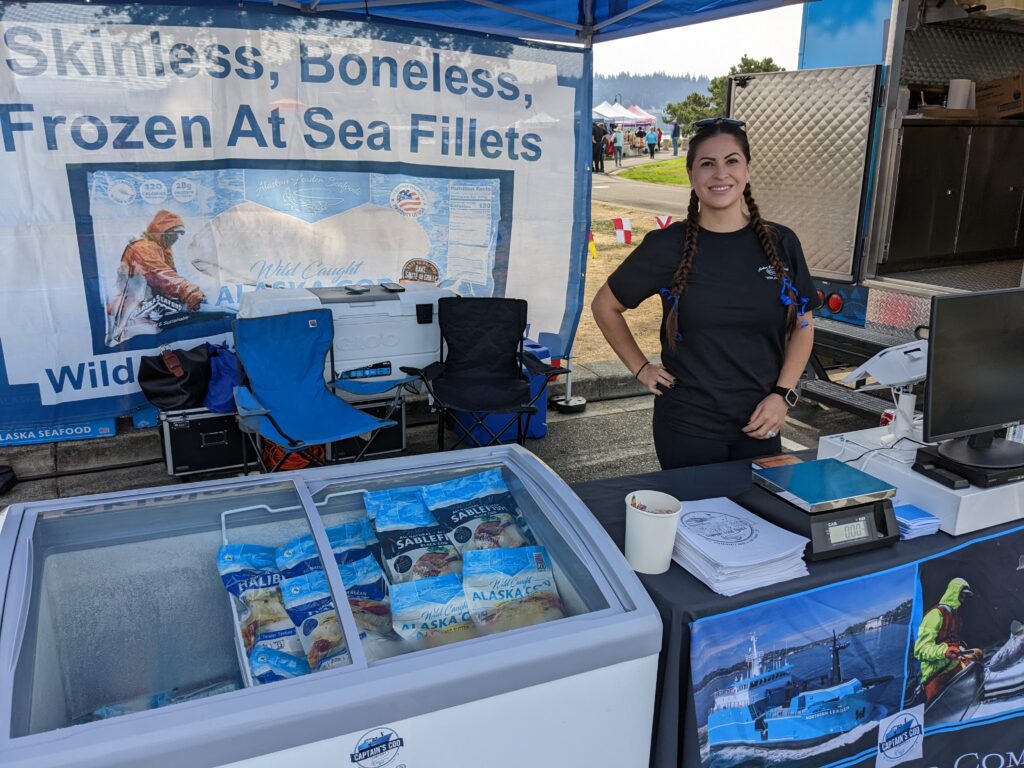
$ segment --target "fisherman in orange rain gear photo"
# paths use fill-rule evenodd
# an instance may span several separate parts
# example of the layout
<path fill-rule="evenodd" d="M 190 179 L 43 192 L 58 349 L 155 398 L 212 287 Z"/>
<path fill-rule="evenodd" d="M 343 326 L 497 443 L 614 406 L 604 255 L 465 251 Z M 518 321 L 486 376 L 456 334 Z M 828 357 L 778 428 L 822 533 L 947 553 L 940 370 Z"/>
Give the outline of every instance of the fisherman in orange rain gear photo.
<path fill-rule="evenodd" d="M 184 222 L 178 215 L 166 210 L 159 210 L 140 237 L 133 240 L 124 249 L 117 272 L 117 283 L 113 299 L 107 304 L 107 313 L 111 320 L 107 336 L 107 345 L 111 346 L 140 333 L 155 333 L 159 330 L 149 317 L 152 313 L 161 314 L 175 309 L 195 312 L 206 298 L 203 292 L 196 284 L 177 273 L 172 247 L 185 232 Z M 170 301 L 161 303 L 159 297 Z"/>

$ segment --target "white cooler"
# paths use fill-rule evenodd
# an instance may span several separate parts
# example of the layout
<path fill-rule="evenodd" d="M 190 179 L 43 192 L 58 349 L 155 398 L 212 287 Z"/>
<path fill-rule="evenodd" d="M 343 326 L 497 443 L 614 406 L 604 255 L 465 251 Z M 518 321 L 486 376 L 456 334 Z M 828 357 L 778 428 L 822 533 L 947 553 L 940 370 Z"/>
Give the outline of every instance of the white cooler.
<path fill-rule="evenodd" d="M 257 317 L 326 307 L 332 311 L 334 322 L 334 366 L 336 375 L 357 380 L 385 380 L 402 378 L 401 366 L 422 368 L 440 359 L 440 335 L 437 318 L 437 302 L 440 298 L 457 295 L 451 291 L 426 285 L 406 284 L 403 292 L 391 293 L 376 285 L 364 294 L 352 294 L 342 288 L 290 289 L 266 289 L 243 294 L 238 318 Z M 365 397 L 344 393 L 345 400 L 356 401 L 379 398 L 379 394 Z"/>

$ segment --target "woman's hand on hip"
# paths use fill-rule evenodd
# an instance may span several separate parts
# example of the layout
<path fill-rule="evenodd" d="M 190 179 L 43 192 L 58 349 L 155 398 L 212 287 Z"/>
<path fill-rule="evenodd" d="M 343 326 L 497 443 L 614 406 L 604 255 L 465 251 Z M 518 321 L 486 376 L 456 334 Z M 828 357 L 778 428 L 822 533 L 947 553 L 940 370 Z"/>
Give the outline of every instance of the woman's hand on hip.
<path fill-rule="evenodd" d="M 752 438 L 764 440 L 772 438 L 779 434 L 785 422 L 788 407 L 784 399 L 779 395 L 773 393 L 764 398 L 756 407 L 748 423 L 742 431 Z"/>
<path fill-rule="evenodd" d="M 659 386 L 667 389 L 675 386 L 675 378 L 660 364 L 651 362 L 645 365 L 639 372 L 636 377 L 652 394 L 660 396 L 663 393 Z"/>

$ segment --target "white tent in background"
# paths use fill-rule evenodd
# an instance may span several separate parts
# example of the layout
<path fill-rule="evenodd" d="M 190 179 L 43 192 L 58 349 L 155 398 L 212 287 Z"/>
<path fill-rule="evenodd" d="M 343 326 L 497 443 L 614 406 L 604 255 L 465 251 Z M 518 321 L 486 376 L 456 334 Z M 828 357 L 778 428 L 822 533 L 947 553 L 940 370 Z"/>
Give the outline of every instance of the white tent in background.
<path fill-rule="evenodd" d="M 612 122 L 617 124 L 626 125 L 634 125 L 643 124 L 647 122 L 628 110 L 619 103 L 611 103 L 604 101 L 593 108 L 592 113 L 595 120 Z"/>
<path fill-rule="evenodd" d="M 634 119 L 640 122 L 648 123 L 652 124 L 657 122 L 657 118 L 636 105 L 631 105 L 628 110 L 634 117 Z"/>
<path fill-rule="evenodd" d="M 622 117 L 617 112 L 614 106 L 605 100 L 591 110 L 594 118 L 601 121 L 614 120 Z"/>

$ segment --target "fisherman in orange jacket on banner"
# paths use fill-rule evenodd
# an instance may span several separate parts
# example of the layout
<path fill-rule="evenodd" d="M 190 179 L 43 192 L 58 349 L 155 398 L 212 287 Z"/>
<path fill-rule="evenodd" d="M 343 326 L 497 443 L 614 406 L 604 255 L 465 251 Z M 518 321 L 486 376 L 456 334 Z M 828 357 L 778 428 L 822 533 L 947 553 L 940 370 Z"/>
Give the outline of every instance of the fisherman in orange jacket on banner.
<path fill-rule="evenodd" d="M 115 296 L 112 302 L 108 303 L 107 310 L 113 321 L 108 333 L 107 344 L 112 346 L 138 333 L 155 333 L 159 329 L 144 317 L 155 309 L 173 309 L 173 307 L 157 308 L 155 298 L 160 297 L 179 303 L 190 312 L 196 311 L 206 298 L 199 286 L 177 273 L 172 247 L 185 231 L 184 222 L 177 214 L 160 209 L 148 225 L 143 236 L 130 242 L 123 252 L 118 269 Z M 132 327 L 141 324 L 149 327 Z"/>

